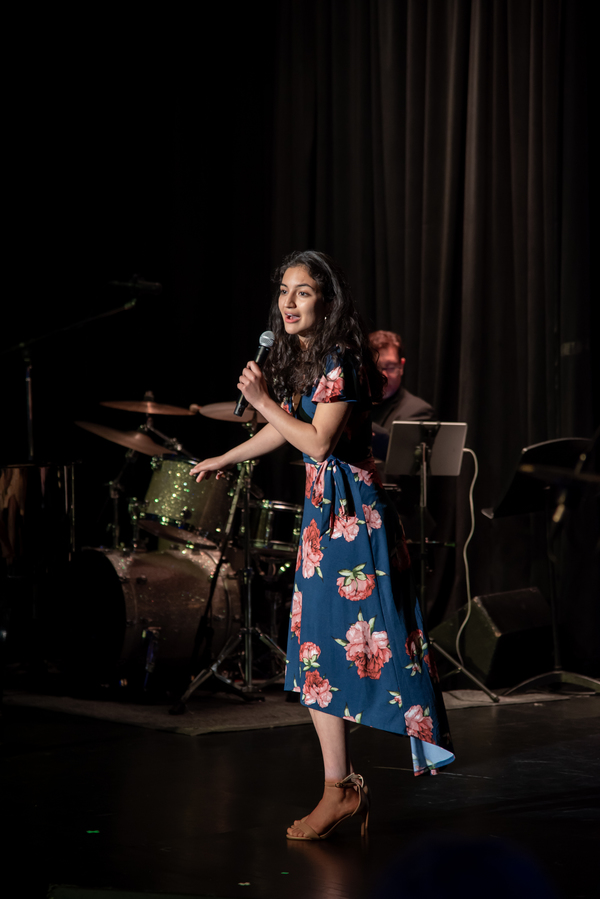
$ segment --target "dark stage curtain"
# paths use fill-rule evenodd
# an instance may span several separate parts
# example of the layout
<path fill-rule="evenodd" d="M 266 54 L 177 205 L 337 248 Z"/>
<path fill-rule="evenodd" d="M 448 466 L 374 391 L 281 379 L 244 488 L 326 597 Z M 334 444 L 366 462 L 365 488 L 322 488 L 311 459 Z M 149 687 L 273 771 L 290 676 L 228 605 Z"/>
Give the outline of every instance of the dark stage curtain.
<path fill-rule="evenodd" d="M 524 446 L 562 436 L 591 436 L 593 427 L 589 334 L 593 323 L 590 302 L 586 66 L 586 4 L 564 0 L 293 0 L 280 4 L 276 87 L 272 259 L 296 247 L 316 246 L 339 259 L 349 273 L 360 308 L 371 326 L 401 331 L 407 350 L 406 386 L 432 403 L 440 420 L 468 422 L 468 444 L 479 455 L 480 475 L 475 494 L 477 529 L 470 554 L 474 595 L 546 581 L 540 522 L 528 518 L 489 522 L 478 511 L 499 502 Z M 470 525 L 467 495 L 473 462 L 466 459 L 458 483 L 438 485 L 438 534 L 464 541 Z M 466 600 L 462 559 L 456 566 L 451 598 L 442 590 L 434 618 Z M 582 613 L 598 630 L 598 617 L 590 595 Z M 453 558 L 445 557 L 441 567 L 453 566 Z"/>

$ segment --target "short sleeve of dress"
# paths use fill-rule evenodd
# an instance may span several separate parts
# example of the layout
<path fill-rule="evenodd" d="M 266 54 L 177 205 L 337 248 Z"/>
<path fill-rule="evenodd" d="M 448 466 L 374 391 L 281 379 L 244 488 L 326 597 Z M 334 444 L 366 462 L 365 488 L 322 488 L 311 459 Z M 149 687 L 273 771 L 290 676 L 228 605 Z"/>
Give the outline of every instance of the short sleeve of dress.
<path fill-rule="evenodd" d="M 325 372 L 317 382 L 311 397 L 313 403 L 327 403 L 338 402 L 355 403 L 361 401 L 364 390 L 361 386 L 360 378 L 355 361 L 351 357 L 341 355 L 335 356 L 328 356 L 326 361 Z"/>

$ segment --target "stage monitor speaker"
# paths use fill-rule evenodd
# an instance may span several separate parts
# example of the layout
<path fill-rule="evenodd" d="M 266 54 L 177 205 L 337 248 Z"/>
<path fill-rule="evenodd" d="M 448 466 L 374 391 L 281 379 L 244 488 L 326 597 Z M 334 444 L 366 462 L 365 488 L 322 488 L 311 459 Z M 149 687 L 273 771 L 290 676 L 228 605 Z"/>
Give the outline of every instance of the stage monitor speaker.
<path fill-rule="evenodd" d="M 475 597 L 472 601 L 471 616 L 461 636 L 460 646 L 465 666 L 487 686 L 497 688 L 513 686 L 530 677 L 551 670 L 553 665 L 550 608 L 537 588 L 523 589 Z M 456 613 L 430 631 L 431 639 L 456 658 L 456 636 L 468 610 L 466 605 Z M 442 676 L 451 665 L 443 662 L 439 653 L 436 659 Z"/>

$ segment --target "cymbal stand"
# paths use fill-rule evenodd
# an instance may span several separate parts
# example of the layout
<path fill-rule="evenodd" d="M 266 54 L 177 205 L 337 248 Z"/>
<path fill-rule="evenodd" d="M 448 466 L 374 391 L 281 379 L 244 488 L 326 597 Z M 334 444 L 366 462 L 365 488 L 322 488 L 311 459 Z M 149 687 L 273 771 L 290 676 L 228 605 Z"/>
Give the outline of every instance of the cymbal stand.
<path fill-rule="evenodd" d="M 166 448 L 174 453 L 178 453 L 185 456 L 190 459 L 194 459 L 194 455 L 187 450 L 176 438 L 171 438 L 159 431 L 154 425 L 152 416 L 148 415 L 147 420 L 145 425 L 141 425 L 139 429 L 145 433 L 150 433 L 159 437 L 164 443 Z"/>
<path fill-rule="evenodd" d="M 577 496 L 581 482 L 576 481 L 586 464 L 593 461 L 600 438 L 600 428 L 598 428 L 585 451 L 581 454 L 573 472 L 572 480 L 568 481 L 561 491 L 554 511 L 549 505 L 549 495 L 546 500 L 547 508 L 546 537 L 547 554 L 549 567 L 549 598 L 553 643 L 553 670 L 531 677 L 505 692 L 507 696 L 523 689 L 528 690 L 539 687 L 565 684 L 586 688 L 596 694 L 600 693 L 600 679 L 574 672 L 565 670 L 562 663 L 560 641 L 560 629 L 557 606 L 559 577 L 558 546 L 566 518 L 565 512 L 576 508 L 581 498 Z"/>
<path fill-rule="evenodd" d="M 194 459 L 194 455 L 187 450 L 176 438 L 171 438 L 159 431 L 154 425 L 154 421 L 152 415 L 147 415 L 145 425 L 141 425 L 139 430 L 145 433 L 150 433 L 159 437 L 164 443 L 166 447 L 174 453 L 178 453 L 186 456 L 187 458 Z M 144 401 L 149 402 L 154 402 L 155 398 L 152 391 L 146 391 L 144 395 Z"/>
<path fill-rule="evenodd" d="M 232 528 L 233 516 L 242 492 L 244 497 L 242 513 L 244 546 L 244 568 L 240 573 L 242 577 L 242 600 L 244 607 L 244 625 L 237 634 L 230 637 L 212 665 L 198 674 L 193 680 L 176 705 L 168 711 L 172 714 L 183 714 L 186 710 L 185 704 L 194 691 L 211 676 L 226 685 L 229 691 L 237 694 L 246 702 L 254 700 L 265 701 L 261 689 L 253 684 L 252 679 L 253 648 L 252 643 L 253 638 L 257 638 L 285 662 L 286 654 L 271 637 L 252 624 L 252 592 L 251 587 L 254 571 L 252 566 L 250 536 L 250 502 L 254 461 L 250 460 L 242 463 L 228 524 L 220 548 L 222 558 L 226 548 Z M 240 687 L 230 678 L 219 672 L 220 665 L 234 654 L 242 641 L 244 646 L 244 684 Z M 256 432 L 256 414 L 252 420 L 242 426 L 248 430 L 250 438 Z M 261 686 L 266 686 L 282 678 L 284 671 L 263 682 Z M 217 579 L 213 574 L 213 584 Z"/>
<path fill-rule="evenodd" d="M 138 454 L 134 449 L 128 449 L 125 455 L 125 462 L 116 478 L 108 482 L 109 492 L 109 496 L 112 502 L 113 510 L 113 518 L 111 524 L 108 526 L 112 533 L 112 549 L 118 549 L 120 540 L 119 505 L 119 500 L 123 489 L 121 481 L 127 469 L 131 463 L 137 459 Z"/>

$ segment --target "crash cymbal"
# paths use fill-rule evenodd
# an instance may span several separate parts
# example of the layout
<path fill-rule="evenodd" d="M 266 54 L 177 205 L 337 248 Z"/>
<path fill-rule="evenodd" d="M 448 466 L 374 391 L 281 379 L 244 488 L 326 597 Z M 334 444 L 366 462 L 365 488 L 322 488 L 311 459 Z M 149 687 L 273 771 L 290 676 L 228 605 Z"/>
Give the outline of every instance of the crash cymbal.
<path fill-rule="evenodd" d="M 161 415 L 186 416 L 195 414 L 195 410 L 191 411 L 185 408 L 145 401 L 102 401 L 101 405 L 126 411 L 136 412 L 147 415 Z"/>
<path fill-rule="evenodd" d="M 245 410 L 242 416 L 234 416 L 235 402 L 221 402 L 215 403 L 201 407 L 200 412 L 203 416 L 222 421 L 238 423 L 251 421 L 254 415 L 257 416 L 256 421 L 261 424 L 266 422 L 265 418 L 250 407 Z"/>
<path fill-rule="evenodd" d="M 154 442 L 148 435 L 140 431 L 132 431 L 124 432 L 94 423 L 78 421 L 75 425 L 109 441 L 150 456 L 161 455 L 170 451 Z"/>

